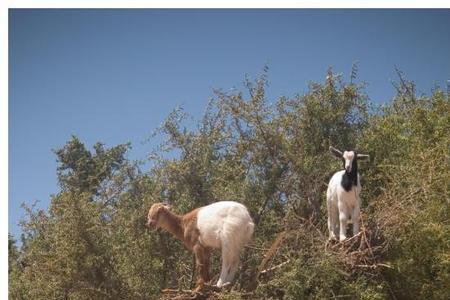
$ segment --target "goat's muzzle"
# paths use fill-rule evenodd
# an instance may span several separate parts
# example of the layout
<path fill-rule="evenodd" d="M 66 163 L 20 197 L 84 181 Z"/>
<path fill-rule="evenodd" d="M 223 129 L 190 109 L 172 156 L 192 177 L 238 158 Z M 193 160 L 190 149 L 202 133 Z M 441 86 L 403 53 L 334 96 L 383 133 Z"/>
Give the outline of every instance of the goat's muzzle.
<path fill-rule="evenodd" d="M 148 225 L 146 226 L 152 229 L 155 229 L 157 224 L 157 222 L 155 220 L 149 219 L 146 225 Z"/>

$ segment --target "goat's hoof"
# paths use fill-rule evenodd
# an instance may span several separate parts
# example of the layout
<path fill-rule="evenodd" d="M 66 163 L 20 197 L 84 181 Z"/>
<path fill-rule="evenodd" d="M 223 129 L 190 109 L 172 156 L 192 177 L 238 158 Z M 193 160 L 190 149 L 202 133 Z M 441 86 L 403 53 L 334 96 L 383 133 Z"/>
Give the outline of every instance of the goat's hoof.
<path fill-rule="evenodd" d="M 326 242 L 326 247 L 332 247 L 338 243 L 338 239 L 334 238 L 333 239 L 329 238 Z"/>
<path fill-rule="evenodd" d="M 215 286 L 219 289 L 225 289 L 231 286 L 233 284 L 230 282 L 228 282 L 223 284 L 217 285 Z"/>
<path fill-rule="evenodd" d="M 203 290 L 205 285 L 204 281 L 201 281 L 197 282 L 197 284 L 194 290 L 192 291 L 195 293 L 199 293 Z"/>

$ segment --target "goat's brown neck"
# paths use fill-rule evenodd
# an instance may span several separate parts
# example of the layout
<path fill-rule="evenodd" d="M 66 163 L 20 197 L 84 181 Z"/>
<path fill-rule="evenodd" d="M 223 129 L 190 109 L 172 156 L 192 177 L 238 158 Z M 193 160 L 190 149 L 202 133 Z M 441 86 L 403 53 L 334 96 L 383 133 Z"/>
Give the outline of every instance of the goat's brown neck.
<path fill-rule="evenodd" d="M 164 210 L 163 214 L 165 215 L 160 217 L 160 223 L 159 225 L 164 229 L 169 232 L 177 238 L 181 240 L 185 239 L 184 238 L 183 230 L 182 217 L 178 215 L 167 210 Z"/>

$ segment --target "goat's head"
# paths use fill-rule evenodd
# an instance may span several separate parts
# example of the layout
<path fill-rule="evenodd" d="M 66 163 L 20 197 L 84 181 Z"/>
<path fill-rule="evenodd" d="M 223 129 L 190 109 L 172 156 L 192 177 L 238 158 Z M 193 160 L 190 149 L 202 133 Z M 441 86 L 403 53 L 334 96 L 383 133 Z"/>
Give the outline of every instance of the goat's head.
<path fill-rule="evenodd" d="M 159 222 L 161 214 L 165 211 L 170 211 L 171 207 L 167 204 L 163 203 L 154 203 L 149 210 L 148 214 L 147 225 L 148 226 L 155 229 L 159 227 Z"/>
<path fill-rule="evenodd" d="M 370 155 L 364 154 L 359 154 L 355 152 L 357 151 L 345 151 L 343 152 L 335 148 L 330 146 L 329 149 L 332 154 L 338 158 L 342 158 L 344 168 L 347 173 L 349 173 L 353 171 L 351 170 L 357 168 L 357 159 L 368 159 Z"/>

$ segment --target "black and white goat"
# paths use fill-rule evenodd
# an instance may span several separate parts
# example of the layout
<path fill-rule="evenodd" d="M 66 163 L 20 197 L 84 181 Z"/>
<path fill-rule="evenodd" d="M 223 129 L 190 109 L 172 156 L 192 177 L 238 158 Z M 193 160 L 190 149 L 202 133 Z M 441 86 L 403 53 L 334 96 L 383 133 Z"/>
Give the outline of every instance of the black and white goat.
<path fill-rule="evenodd" d="M 342 152 L 330 146 L 330 150 L 333 155 L 342 159 L 343 163 L 344 169 L 335 173 L 330 180 L 327 191 L 328 226 L 330 239 L 336 239 L 339 232 L 339 240 L 342 241 L 346 239 L 347 222 L 353 223 L 353 235 L 359 234 L 360 196 L 361 186 L 358 173 L 358 159 L 368 159 L 370 155 L 358 154 L 354 151 L 346 151 Z"/>

